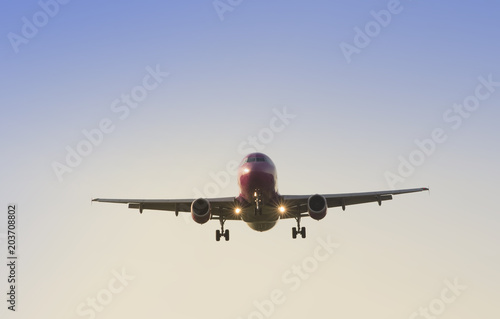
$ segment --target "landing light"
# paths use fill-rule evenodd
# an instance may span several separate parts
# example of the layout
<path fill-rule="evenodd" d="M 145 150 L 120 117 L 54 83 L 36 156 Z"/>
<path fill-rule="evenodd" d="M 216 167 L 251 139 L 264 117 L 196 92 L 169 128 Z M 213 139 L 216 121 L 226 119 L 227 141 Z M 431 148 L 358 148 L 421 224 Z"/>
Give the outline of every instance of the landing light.
<path fill-rule="evenodd" d="M 242 211 L 241 210 L 240 208 L 236 208 L 235 211 L 236 214 L 238 214 Z"/>
<path fill-rule="evenodd" d="M 284 206 L 280 206 L 279 209 L 279 210 L 281 213 L 285 213 L 286 210 Z"/>

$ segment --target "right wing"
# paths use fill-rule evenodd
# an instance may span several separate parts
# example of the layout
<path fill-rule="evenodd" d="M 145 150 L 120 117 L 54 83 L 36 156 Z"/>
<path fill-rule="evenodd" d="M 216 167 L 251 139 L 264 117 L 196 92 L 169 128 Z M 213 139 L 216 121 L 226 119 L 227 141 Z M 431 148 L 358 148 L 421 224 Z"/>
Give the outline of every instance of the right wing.
<path fill-rule="evenodd" d="M 128 204 L 128 208 L 139 209 L 141 214 L 144 209 L 153 210 L 171 211 L 176 213 L 177 216 L 179 212 L 191 212 L 191 204 L 197 199 L 118 199 L 96 198 L 91 201 L 102 202 Z M 241 218 L 233 214 L 235 207 L 235 197 L 226 197 L 224 198 L 206 198 L 210 203 L 212 214 L 212 219 L 217 218 L 221 216 L 228 220 L 231 219 L 235 220 Z"/>

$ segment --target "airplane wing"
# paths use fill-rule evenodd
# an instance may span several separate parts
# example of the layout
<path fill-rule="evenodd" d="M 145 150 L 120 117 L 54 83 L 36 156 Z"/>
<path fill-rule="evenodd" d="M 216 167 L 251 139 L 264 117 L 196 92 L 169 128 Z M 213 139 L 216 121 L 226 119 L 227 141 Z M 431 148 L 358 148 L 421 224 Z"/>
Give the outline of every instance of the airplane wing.
<path fill-rule="evenodd" d="M 412 189 L 393 190 L 357 193 L 331 194 L 322 194 L 326 200 L 328 208 L 335 207 L 341 207 L 345 211 L 346 206 L 372 202 L 376 202 L 381 205 L 382 201 L 391 200 L 393 195 L 425 191 L 430 190 L 427 188 L 416 188 Z M 307 212 L 307 203 L 310 195 L 282 195 L 281 198 L 284 206 L 287 207 L 288 214 L 283 215 L 281 218 L 294 218 L 298 215 L 304 217 L 309 215 Z"/>
<path fill-rule="evenodd" d="M 341 207 L 344 211 L 346 206 L 372 202 L 377 202 L 380 206 L 382 201 L 391 200 L 393 195 L 425 191 L 429 188 L 416 188 L 410 189 L 356 193 L 332 194 L 322 194 L 326 200 L 328 208 L 337 207 Z M 191 204 L 195 199 L 117 199 L 95 198 L 91 201 L 114 203 L 128 204 L 128 208 L 139 209 L 141 214 L 144 209 L 153 210 L 173 211 L 177 216 L 179 212 L 191 212 Z M 310 195 L 281 195 L 281 202 L 287 209 L 287 213 L 281 216 L 282 219 L 289 218 L 304 217 L 309 216 L 307 208 L 307 203 Z M 236 198 L 232 197 L 226 197 L 224 198 L 207 198 L 212 209 L 211 219 L 218 219 L 222 217 L 227 220 L 238 220 L 242 217 L 233 213 L 236 206 Z"/>
<path fill-rule="evenodd" d="M 91 201 L 113 203 L 128 204 L 128 208 L 139 209 L 140 213 L 145 209 L 152 210 L 174 211 L 177 216 L 179 212 L 191 212 L 191 204 L 196 199 L 116 199 L 96 198 Z M 233 213 L 235 208 L 235 197 L 226 197 L 224 198 L 208 198 L 212 211 L 212 219 L 216 219 L 221 216 L 228 220 L 237 220 L 241 218 Z"/>

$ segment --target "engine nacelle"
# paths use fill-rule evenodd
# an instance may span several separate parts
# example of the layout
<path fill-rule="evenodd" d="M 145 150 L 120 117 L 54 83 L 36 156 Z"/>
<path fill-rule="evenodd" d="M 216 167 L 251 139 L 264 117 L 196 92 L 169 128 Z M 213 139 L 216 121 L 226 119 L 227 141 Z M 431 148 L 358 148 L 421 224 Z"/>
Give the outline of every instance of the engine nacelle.
<path fill-rule="evenodd" d="M 312 218 L 316 220 L 320 220 L 324 218 L 326 216 L 327 210 L 327 203 L 325 197 L 317 194 L 309 197 L 307 204 L 308 212 L 311 217 Z"/>
<path fill-rule="evenodd" d="M 200 198 L 193 201 L 191 207 L 191 214 L 193 219 L 196 223 L 203 224 L 210 220 L 211 216 L 211 210 L 210 203 L 207 199 L 201 198 Z"/>

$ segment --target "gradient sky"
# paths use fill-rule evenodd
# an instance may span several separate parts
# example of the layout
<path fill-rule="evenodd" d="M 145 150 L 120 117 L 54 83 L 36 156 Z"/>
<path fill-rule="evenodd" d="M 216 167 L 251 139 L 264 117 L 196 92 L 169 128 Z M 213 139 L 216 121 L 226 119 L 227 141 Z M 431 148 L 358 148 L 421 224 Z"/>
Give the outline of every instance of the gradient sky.
<path fill-rule="evenodd" d="M 6 258 L 7 204 L 18 204 L 18 311 L 13 315 L 2 300 L 0 311 L 1 318 L 91 318 L 78 312 L 79 306 L 104 293 L 118 271 L 133 277 L 94 318 L 292 318 L 424 318 L 422 308 L 439 318 L 497 318 L 500 280 L 498 192 L 500 74 L 499 5 L 492 1 L 365 1 L 357 3 L 345 1 L 162 1 L 122 2 L 72 1 L 66 4 L 45 0 L 6 3 L 0 13 L 1 87 L 0 137 L 2 149 L 0 172 L 0 255 Z M 332 208 L 324 221 L 304 220 L 309 236 L 305 239 L 291 239 L 292 220 L 281 221 L 269 232 L 259 233 L 238 222 L 227 222 L 232 241 L 215 243 L 216 220 L 200 227 L 188 215 L 175 217 L 173 213 L 148 211 L 141 215 L 123 205 L 90 204 L 92 197 L 145 198 L 193 198 L 211 189 L 209 196 L 234 196 L 239 192 L 235 178 L 217 183 L 212 176 L 226 176 L 226 163 L 241 160 L 253 136 L 277 166 L 281 194 L 339 193 L 429 186 L 432 192 L 398 196 L 381 206 L 370 204 L 348 207 L 346 212 Z M 111 127 L 75 166 L 58 177 L 53 165 L 66 165 L 67 153 L 88 142 L 83 131 L 94 132 L 104 120 Z M 313 259 L 321 241 L 331 240 L 339 246 L 321 262 Z M 133 93 L 148 92 L 142 101 L 130 108 L 121 99 Z M 266 313 L 257 307 L 281 291 L 280 303 Z M 143 78 L 158 68 L 161 72 L 160 83 L 149 77 L 150 92 L 143 89 Z M 0 291 L 7 291 L 7 267 L 0 267 Z M 290 115 L 276 131 L 270 123 L 282 112 Z M 292 274 L 297 265 L 310 267 L 306 279 Z M 419 163 L 401 174 L 401 166 L 412 158 Z M 448 288 L 455 281 L 463 289 L 455 296 Z M 436 128 L 441 134 L 441 142 L 429 142 Z M 346 58 L 341 48 L 348 46 L 357 51 Z M 427 155 L 420 151 L 415 139 L 428 146 Z M 387 175 L 400 177 L 396 184 L 388 181 Z M 458 105 L 471 102 L 469 111 Z"/>

